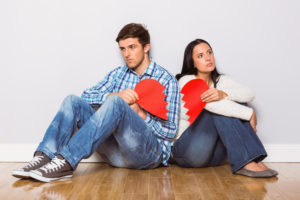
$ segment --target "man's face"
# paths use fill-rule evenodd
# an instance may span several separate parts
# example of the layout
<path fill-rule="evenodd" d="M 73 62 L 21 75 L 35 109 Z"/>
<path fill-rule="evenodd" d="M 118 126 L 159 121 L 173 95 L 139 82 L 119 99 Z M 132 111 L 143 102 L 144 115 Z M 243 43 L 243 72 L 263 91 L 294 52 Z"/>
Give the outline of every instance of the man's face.
<path fill-rule="evenodd" d="M 150 44 L 147 44 L 143 47 L 138 40 L 138 38 L 126 38 L 128 39 L 120 40 L 119 43 L 119 47 L 121 51 L 121 53 L 126 63 L 129 68 L 135 70 L 140 66 L 142 65 L 146 58 L 147 59 L 148 58 L 147 54 L 148 50 L 149 52 Z"/>

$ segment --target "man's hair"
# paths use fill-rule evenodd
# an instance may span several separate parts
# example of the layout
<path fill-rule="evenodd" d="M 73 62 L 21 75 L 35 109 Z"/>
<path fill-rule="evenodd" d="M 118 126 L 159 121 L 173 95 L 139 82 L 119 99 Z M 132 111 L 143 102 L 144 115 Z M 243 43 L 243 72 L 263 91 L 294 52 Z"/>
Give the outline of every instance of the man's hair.
<path fill-rule="evenodd" d="M 143 47 L 147 44 L 150 44 L 150 36 L 148 31 L 145 26 L 141 24 L 131 23 L 124 26 L 119 33 L 116 39 L 117 42 L 121 41 L 119 40 L 124 40 L 130 38 L 138 38 L 139 41 Z"/>

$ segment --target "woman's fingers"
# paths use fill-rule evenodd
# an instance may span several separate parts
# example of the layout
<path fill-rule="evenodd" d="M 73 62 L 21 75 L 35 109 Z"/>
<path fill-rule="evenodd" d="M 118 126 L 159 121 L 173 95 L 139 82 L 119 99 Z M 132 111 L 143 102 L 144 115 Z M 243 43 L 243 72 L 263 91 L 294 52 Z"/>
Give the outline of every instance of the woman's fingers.
<path fill-rule="evenodd" d="M 202 101 L 205 102 L 209 102 L 218 100 L 218 90 L 214 88 L 210 88 L 210 89 L 204 92 L 201 96 Z"/>
<path fill-rule="evenodd" d="M 222 99 L 226 97 L 226 94 L 222 91 L 215 88 L 210 88 L 201 95 L 201 98 L 203 102 L 208 102 L 217 101 Z"/>

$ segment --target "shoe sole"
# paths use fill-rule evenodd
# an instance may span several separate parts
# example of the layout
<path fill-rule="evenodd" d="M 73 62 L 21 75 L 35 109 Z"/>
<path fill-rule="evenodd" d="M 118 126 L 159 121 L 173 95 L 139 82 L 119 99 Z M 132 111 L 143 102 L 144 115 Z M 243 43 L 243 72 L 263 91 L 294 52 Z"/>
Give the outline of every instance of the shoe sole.
<path fill-rule="evenodd" d="M 275 171 L 270 169 L 263 171 L 253 171 L 245 169 L 242 169 L 235 172 L 235 174 L 240 175 L 241 175 L 254 178 L 269 178 L 277 176 L 279 174 Z"/>
<path fill-rule="evenodd" d="M 12 175 L 17 178 L 30 178 L 29 173 L 30 172 L 18 171 L 12 171 Z"/>
<path fill-rule="evenodd" d="M 33 172 L 30 172 L 29 175 L 30 177 L 39 181 L 44 182 L 49 182 L 62 179 L 67 179 L 72 177 L 74 175 L 69 175 L 56 178 L 47 178 L 39 175 Z"/>

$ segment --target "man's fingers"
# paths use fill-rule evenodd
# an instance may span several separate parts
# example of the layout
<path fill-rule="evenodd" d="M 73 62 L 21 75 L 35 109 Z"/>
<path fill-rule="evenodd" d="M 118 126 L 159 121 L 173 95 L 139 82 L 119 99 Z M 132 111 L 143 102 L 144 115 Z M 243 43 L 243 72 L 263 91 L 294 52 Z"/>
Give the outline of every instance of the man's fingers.
<path fill-rule="evenodd" d="M 131 96 L 131 97 L 135 99 L 134 101 L 135 101 L 139 98 L 138 95 L 134 90 L 128 88 L 124 91 Z"/>

